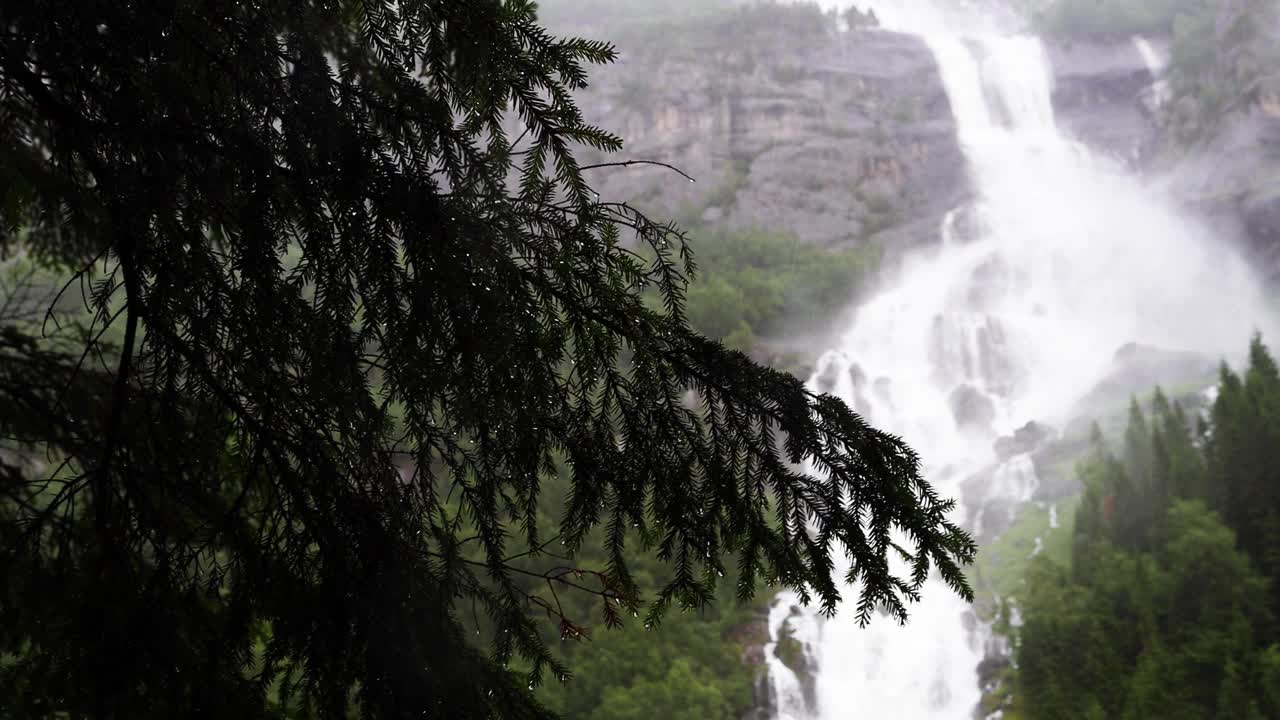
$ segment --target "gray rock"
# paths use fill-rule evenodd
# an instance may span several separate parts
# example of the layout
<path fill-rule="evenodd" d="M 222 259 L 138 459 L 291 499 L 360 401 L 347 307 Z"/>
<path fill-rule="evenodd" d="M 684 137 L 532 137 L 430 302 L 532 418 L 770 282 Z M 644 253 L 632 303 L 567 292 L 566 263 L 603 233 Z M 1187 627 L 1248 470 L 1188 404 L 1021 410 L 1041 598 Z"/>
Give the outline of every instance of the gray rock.
<path fill-rule="evenodd" d="M 1166 387 L 1188 385 L 1206 387 L 1214 381 L 1219 360 L 1212 356 L 1193 352 L 1175 351 L 1130 342 L 1118 349 L 1106 374 L 1077 404 L 1071 414 L 1076 417 L 1089 418 L 1114 409 L 1127 407 L 1130 395 L 1148 393 L 1158 384 Z"/>
<path fill-rule="evenodd" d="M 1115 155 L 1130 158 L 1150 133 L 1150 124 L 1138 101 L 1155 79 L 1132 41 L 1106 43 L 1079 42 L 1047 45 L 1046 50 L 1054 76 L 1053 101 L 1059 123 L 1072 134 L 1092 147 L 1107 150 Z"/>
<path fill-rule="evenodd" d="M 1001 672 L 1011 665 L 1011 657 L 1000 655 L 987 655 L 980 662 L 977 669 L 980 687 L 986 688 L 993 687 Z"/>
<path fill-rule="evenodd" d="M 954 389 L 949 396 L 949 402 L 953 416 L 958 427 L 965 429 L 982 431 L 989 430 L 995 418 L 995 407 L 993 401 L 985 394 L 968 384 L 964 384 Z"/>
<path fill-rule="evenodd" d="M 586 119 L 623 136 L 627 142 L 625 157 L 672 163 L 697 179 L 691 184 L 661 167 L 641 166 L 593 171 L 592 182 L 603 197 L 630 200 L 647 212 L 697 219 L 723 227 L 784 229 L 811 243 L 841 248 L 874 241 L 892 252 L 937 240 L 942 217 L 967 195 L 966 171 L 947 100 L 933 56 L 921 38 L 874 29 L 859 29 L 816 38 L 764 35 L 736 49 L 687 48 L 660 55 L 624 49 L 621 64 L 595 69 L 593 89 L 578 98 Z"/>
<path fill-rule="evenodd" d="M 1280 169 L 1280 89 L 1280 80 L 1273 78 L 1262 82 L 1240 102 L 1205 129 L 1195 151 L 1181 154 L 1174 163 L 1158 168 L 1173 177 L 1171 189 L 1187 204 L 1217 220 L 1218 236 L 1239 240 L 1241 248 L 1266 282 L 1273 288 L 1280 285 Z M 1154 147 L 1171 144 L 1170 138 L 1158 135 L 1149 143 Z M 1167 158 L 1152 153 L 1151 162 L 1158 163 Z"/>
<path fill-rule="evenodd" d="M 1280 190 L 1274 187 L 1254 188 L 1243 198 L 1240 204 L 1241 220 L 1255 257 L 1264 257 L 1271 274 L 1276 275 L 1280 257 Z"/>
<path fill-rule="evenodd" d="M 835 363 L 830 363 L 823 372 L 814 379 L 815 389 L 820 393 L 831 393 L 835 392 L 839 379 L 839 370 Z"/>
<path fill-rule="evenodd" d="M 993 447 L 998 458 L 1003 462 L 1015 456 L 1032 452 L 1054 437 L 1054 431 L 1046 425 L 1034 421 L 1030 421 L 1016 430 L 1012 436 L 1002 436 L 995 441 Z"/>
<path fill-rule="evenodd" d="M 982 206 L 971 202 L 962 205 L 954 209 L 951 217 L 949 230 L 951 235 L 950 240 L 958 244 L 967 244 L 984 237 L 989 230 L 990 226 Z"/>
<path fill-rule="evenodd" d="M 865 387 L 867 380 L 866 374 L 857 363 L 851 363 L 848 371 L 852 385 L 855 390 L 860 391 Z"/>
<path fill-rule="evenodd" d="M 698 180 L 692 184 L 657 166 L 595 171 L 591 180 L 604 197 L 630 200 L 644 210 L 728 227 L 786 229 L 808 242 L 836 248 L 874 242 L 892 253 L 937 241 L 944 215 L 970 198 L 970 188 L 949 105 L 933 55 L 920 38 L 872 28 L 857 28 L 848 32 L 802 37 L 766 33 L 734 48 L 690 47 L 661 54 L 624 46 L 621 63 L 594 70 L 594 87 L 579 98 L 585 117 L 627 139 L 626 157 L 673 163 Z M 1062 125 L 1089 144 L 1129 156 L 1152 131 L 1136 100 L 1153 79 L 1136 49 L 1129 41 L 1102 45 L 1051 46 L 1047 50 L 1054 75 L 1054 100 Z M 966 212 L 955 224 L 961 241 L 978 230 L 981 216 Z"/>

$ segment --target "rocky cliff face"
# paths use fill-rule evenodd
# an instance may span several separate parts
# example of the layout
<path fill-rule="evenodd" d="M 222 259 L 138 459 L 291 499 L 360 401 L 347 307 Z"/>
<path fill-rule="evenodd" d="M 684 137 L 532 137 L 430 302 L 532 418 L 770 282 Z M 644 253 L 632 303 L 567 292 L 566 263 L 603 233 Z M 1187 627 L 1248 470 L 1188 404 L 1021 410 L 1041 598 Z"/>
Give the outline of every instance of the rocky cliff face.
<path fill-rule="evenodd" d="M 1247 251 L 1268 282 L 1274 286 L 1280 283 L 1280 83 L 1261 84 L 1231 112 L 1219 119 L 1201 145 L 1180 159 L 1171 171 L 1174 189 L 1186 202 L 1217 218 L 1227 233 L 1243 238 Z"/>
<path fill-rule="evenodd" d="M 1071 134 L 1090 146 L 1127 160 L 1133 160 L 1152 130 L 1147 108 L 1142 103 L 1143 93 L 1153 82 L 1152 75 L 1136 46 L 1132 42 L 1102 43 L 1075 42 L 1070 44 L 1052 43 L 1045 47 L 1054 73 L 1053 101 L 1059 124 Z"/>
<path fill-rule="evenodd" d="M 692 184 L 663 168 L 638 166 L 597 171 L 593 179 L 602 196 L 626 199 L 661 216 L 675 216 L 687 222 L 789 230 L 808 242 L 834 247 L 874 241 L 890 252 L 937 240 L 941 218 L 969 195 L 967 177 L 947 99 L 934 58 L 921 38 L 875 29 L 836 32 L 834 28 L 797 34 L 761 31 L 737 39 L 657 50 L 643 43 L 624 44 L 621 63 L 595 71 L 593 88 L 579 99 L 586 118 L 626 138 L 625 158 L 670 162 L 698 180 Z M 1057 45 L 1046 48 L 1055 74 L 1054 100 L 1062 126 L 1084 142 L 1130 161 L 1153 130 L 1140 99 L 1153 77 L 1132 42 Z"/>
<path fill-rule="evenodd" d="M 874 241 L 890 253 L 937 240 L 942 217 L 969 196 L 966 172 L 945 92 L 932 54 L 919 38 L 875 29 L 839 31 L 821 15 L 778 11 L 719 28 L 710 23 L 685 33 L 693 22 L 638 33 L 620 42 L 622 62 L 593 71 L 593 87 L 579 99 L 586 118 L 625 137 L 624 157 L 672 163 L 698 180 L 691 184 L 664 168 L 638 166 L 594 171 L 593 182 L 604 197 L 628 200 L 662 218 L 676 217 L 685 223 L 789 231 L 806 241 L 833 248 Z M 1280 282 L 1280 121 L 1280 87 L 1263 86 L 1217 123 L 1199 150 L 1173 167 L 1158 168 L 1175 177 L 1174 189 L 1187 203 L 1216 216 L 1227 236 L 1242 237 L 1271 282 Z M 1134 42 L 1051 43 L 1046 48 L 1054 74 L 1054 102 L 1060 125 L 1087 144 L 1129 162 L 1151 162 L 1150 149 L 1162 142 L 1151 102 L 1152 73 Z M 1168 54 L 1165 42 L 1152 38 L 1158 54 Z"/>
<path fill-rule="evenodd" d="M 633 199 L 641 207 L 689 221 L 790 230 L 806 241 L 834 247 L 873 241 L 894 249 L 935 239 L 941 217 L 967 193 L 964 166 L 945 94 L 931 53 L 919 38 L 875 30 L 836 33 L 833 29 L 798 37 L 766 32 L 726 46 L 665 52 L 625 52 L 622 64 L 596 73 L 595 87 L 580 100 L 586 118 L 622 135 L 627 142 L 625 157 L 673 163 L 698 180 L 692 184 L 662 168 L 640 167 L 603 171 L 592 179 L 603 196 Z"/>

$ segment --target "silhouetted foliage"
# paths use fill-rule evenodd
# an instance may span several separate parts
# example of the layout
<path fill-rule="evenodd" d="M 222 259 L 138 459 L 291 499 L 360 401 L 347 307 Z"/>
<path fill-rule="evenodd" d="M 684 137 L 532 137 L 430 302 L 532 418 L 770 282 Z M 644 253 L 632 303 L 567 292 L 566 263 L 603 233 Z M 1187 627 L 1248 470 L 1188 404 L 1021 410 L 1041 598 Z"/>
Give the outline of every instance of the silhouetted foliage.
<path fill-rule="evenodd" d="M 972 540 L 944 518 L 950 506 L 921 479 L 915 454 L 897 438 L 872 429 L 842 404 L 689 330 L 682 302 L 693 264 L 679 231 L 593 194 L 574 148 L 620 149 L 620 139 L 584 123 L 570 96 L 586 84 L 585 65 L 614 59 L 607 43 L 549 37 L 526 0 L 245 0 L 240 2 L 35 0 L 0 4 L 0 251 L 61 272 L 68 293 L 84 292 L 87 322 L 5 318 L 0 350 L 0 715 L 122 717 L 546 717 L 531 688 L 568 672 L 543 642 L 544 613 L 570 638 L 582 628 L 560 605 L 559 593 L 592 593 L 607 625 L 642 609 L 654 623 L 670 608 L 707 605 L 728 562 L 743 598 L 762 580 L 791 587 L 834 612 L 844 579 L 860 583 L 848 610 L 866 620 L 879 607 L 899 617 L 931 571 L 968 596 L 959 565 L 973 557 Z M 636 550 L 656 554 L 670 570 L 652 601 L 641 597 L 627 561 Z M 602 568 L 574 565 L 588 538 L 601 544 Z M 833 552 L 853 557 L 847 578 L 831 577 Z M 888 554 L 908 556 L 909 576 L 891 574 Z M 538 511 L 558 487 L 553 522 Z M 661 308 L 645 305 L 646 288 L 658 291 Z"/>

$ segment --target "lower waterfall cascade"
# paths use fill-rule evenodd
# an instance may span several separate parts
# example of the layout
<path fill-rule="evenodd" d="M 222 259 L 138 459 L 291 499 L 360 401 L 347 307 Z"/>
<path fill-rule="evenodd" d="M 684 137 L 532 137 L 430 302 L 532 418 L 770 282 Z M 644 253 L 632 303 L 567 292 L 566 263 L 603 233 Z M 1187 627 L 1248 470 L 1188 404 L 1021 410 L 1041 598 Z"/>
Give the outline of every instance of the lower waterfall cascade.
<path fill-rule="evenodd" d="M 976 535 L 991 517 L 984 514 L 987 501 L 1018 504 L 1031 500 L 1039 482 L 1029 453 L 996 454 L 993 441 L 1033 422 L 1061 428 L 1073 406 L 1105 373 L 1118 347 L 1131 342 L 1224 355 L 1235 349 L 1263 322 L 1263 296 L 1248 267 L 1233 251 L 1123 165 L 1072 139 L 1055 124 L 1051 69 L 1042 43 L 1032 36 L 1003 33 L 979 15 L 948 16 L 925 0 L 886 0 L 871 4 L 885 29 L 920 35 L 936 58 L 968 166 L 974 198 L 947 214 L 939 229 L 939 243 L 905 258 L 897 279 L 854 311 L 850 325 L 820 358 L 809 387 L 839 396 L 871 423 L 901 436 L 920 453 L 928 479 L 940 494 L 960 500 L 954 518 Z M 848 611 L 826 619 L 786 592 L 775 599 L 769 618 L 772 643 L 767 652 L 772 711 L 778 720 L 837 720 L 890 717 L 906 720 L 965 720 L 974 716 L 980 697 L 976 666 L 999 643 L 966 603 L 938 580 L 930 580 L 904 626 L 880 616 L 864 629 Z M 783 636 L 802 645 L 805 671 L 799 675 L 772 650 Z M 989 478 L 978 499 L 960 497 L 961 482 L 980 473 Z"/>

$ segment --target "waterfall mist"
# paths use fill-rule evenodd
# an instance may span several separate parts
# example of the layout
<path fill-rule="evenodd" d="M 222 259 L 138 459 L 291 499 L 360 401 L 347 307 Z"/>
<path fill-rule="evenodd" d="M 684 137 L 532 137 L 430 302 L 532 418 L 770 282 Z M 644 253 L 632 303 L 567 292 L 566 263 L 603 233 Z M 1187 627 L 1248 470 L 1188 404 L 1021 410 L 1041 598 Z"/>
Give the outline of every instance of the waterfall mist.
<path fill-rule="evenodd" d="M 1038 38 L 1001 33 L 1004 23 L 951 4 L 947 12 L 925 1 L 887 0 L 871 4 L 885 28 L 922 36 L 938 61 L 970 172 L 973 199 L 949 213 L 939 230 L 939 244 L 910 257 L 884 291 L 859 307 L 819 362 L 810 386 L 839 395 L 876 425 L 902 435 L 921 455 L 932 483 L 941 494 L 959 498 L 962 480 L 994 467 L 985 495 L 1006 501 L 1028 501 L 1036 486 L 1035 468 L 1026 453 L 998 460 L 991 443 L 1031 420 L 1061 426 L 1075 404 L 1106 372 L 1118 348 L 1131 342 L 1225 356 L 1243 345 L 1251 332 L 1266 325 L 1265 301 L 1249 269 L 1229 246 L 1118 161 L 1092 151 L 1058 129 L 1052 103 L 1052 74 Z M 929 584 L 904 627 L 884 617 L 861 629 L 849 612 L 825 620 L 808 611 L 788 611 L 795 598 L 781 595 L 771 616 L 771 633 L 803 641 L 816 673 L 807 694 L 789 667 L 772 660 L 777 717 L 785 720 L 890 717 L 906 720 L 957 720 L 972 717 L 980 696 L 976 670 L 990 635 L 965 604 L 939 582 Z M 983 508 L 960 506 L 956 519 L 973 527 Z"/>

